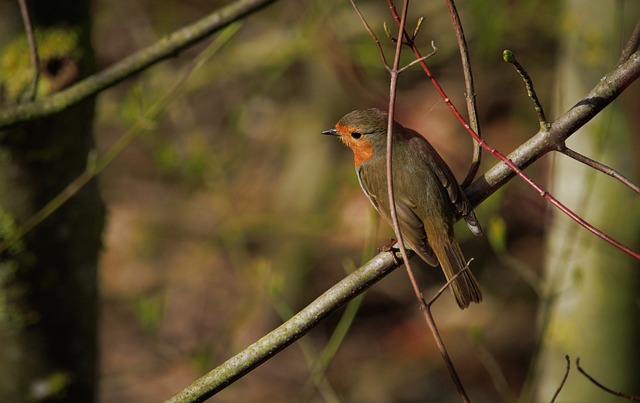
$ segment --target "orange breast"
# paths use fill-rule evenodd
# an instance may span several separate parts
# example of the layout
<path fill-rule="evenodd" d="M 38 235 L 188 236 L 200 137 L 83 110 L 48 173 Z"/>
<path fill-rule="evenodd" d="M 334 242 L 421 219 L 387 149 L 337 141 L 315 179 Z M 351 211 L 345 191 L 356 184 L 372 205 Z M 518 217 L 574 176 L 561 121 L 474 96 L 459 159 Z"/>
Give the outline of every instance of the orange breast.
<path fill-rule="evenodd" d="M 356 168 L 362 164 L 368 161 L 373 157 L 374 153 L 374 148 L 368 140 L 361 140 L 357 142 L 354 140 L 352 140 L 353 145 L 349 145 L 354 153 L 354 162 Z"/>

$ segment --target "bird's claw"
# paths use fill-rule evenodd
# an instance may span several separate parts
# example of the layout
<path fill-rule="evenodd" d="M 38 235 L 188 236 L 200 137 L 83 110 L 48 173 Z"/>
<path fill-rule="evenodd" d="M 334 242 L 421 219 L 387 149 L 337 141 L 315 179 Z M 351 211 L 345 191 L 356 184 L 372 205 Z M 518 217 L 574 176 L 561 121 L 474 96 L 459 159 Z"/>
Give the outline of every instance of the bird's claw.
<path fill-rule="evenodd" d="M 394 239 L 392 237 L 390 241 L 388 244 L 384 245 L 378 249 L 381 252 L 388 252 L 390 253 L 395 264 L 396 265 L 400 265 L 401 262 L 399 260 L 393 247 L 398 242 Z"/>

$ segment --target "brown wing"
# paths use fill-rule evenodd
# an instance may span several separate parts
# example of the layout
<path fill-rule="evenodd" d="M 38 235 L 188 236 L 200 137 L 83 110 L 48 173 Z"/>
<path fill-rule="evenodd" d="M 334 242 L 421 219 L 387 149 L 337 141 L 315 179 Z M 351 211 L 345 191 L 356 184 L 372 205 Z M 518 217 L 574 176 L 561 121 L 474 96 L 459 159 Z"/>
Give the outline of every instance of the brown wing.
<path fill-rule="evenodd" d="M 454 175 L 435 149 L 416 132 L 412 131 L 413 135 L 409 140 L 414 148 L 422 154 L 422 158 L 426 161 L 432 170 L 436 175 L 442 186 L 446 190 L 455 213 L 464 219 L 472 233 L 477 236 L 482 235 L 482 229 L 476 217 L 472 207 L 456 180 Z"/>
<path fill-rule="evenodd" d="M 432 266 L 436 266 L 438 261 L 433 251 L 429 245 L 423 222 L 415 212 L 417 207 L 410 199 L 396 196 L 396 210 L 398 221 L 405 243 L 413 250 L 427 263 Z M 391 225 L 391 220 L 386 185 L 386 177 L 381 177 L 375 176 L 378 171 L 367 165 L 363 165 L 356 169 L 359 182 L 363 191 L 379 214 Z"/>

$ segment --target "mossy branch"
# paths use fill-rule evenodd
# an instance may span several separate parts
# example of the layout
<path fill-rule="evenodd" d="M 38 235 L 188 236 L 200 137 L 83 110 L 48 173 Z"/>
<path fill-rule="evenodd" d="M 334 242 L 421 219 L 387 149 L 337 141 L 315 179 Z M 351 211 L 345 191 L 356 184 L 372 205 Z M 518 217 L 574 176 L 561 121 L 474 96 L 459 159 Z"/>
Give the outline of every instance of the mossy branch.
<path fill-rule="evenodd" d="M 321 295 L 315 300 L 284 323 L 246 348 L 242 351 L 173 396 L 165 401 L 169 403 L 203 402 L 275 355 L 311 330 L 324 318 L 380 280 L 401 264 L 399 251 L 394 249 L 397 260 L 387 251 L 379 254 Z"/>
<path fill-rule="evenodd" d="M 81 81 L 69 88 L 48 97 L 35 101 L 15 105 L 0 111 L 0 130 L 44 117 L 52 115 L 68 108 L 138 73 L 163 60 L 177 56 L 180 52 L 217 32 L 231 24 L 275 2 L 277 0 L 238 0 L 183 28 L 161 39 L 152 45 L 137 52 L 107 68 Z"/>

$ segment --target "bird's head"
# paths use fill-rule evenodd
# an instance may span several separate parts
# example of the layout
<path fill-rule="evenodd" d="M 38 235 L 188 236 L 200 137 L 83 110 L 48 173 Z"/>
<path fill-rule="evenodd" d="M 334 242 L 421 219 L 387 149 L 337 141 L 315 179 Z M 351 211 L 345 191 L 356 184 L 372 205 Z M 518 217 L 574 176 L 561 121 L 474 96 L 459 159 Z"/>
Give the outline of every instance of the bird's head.
<path fill-rule="evenodd" d="M 334 129 L 327 130 L 322 132 L 324 134 L 338 136 L 344 144 L 348 146 L 354 153 L 354 159 L 356 168 L 375 157 L 384 157 L 386 146 L 386 136 L 387 130 L 388 114 L 378 109 L 369 109 L 365 110 L 358 110 L 351 112 L 340 119 L 337 123 Z M 398 126 L 395 122 L 393 126 Z"/>

